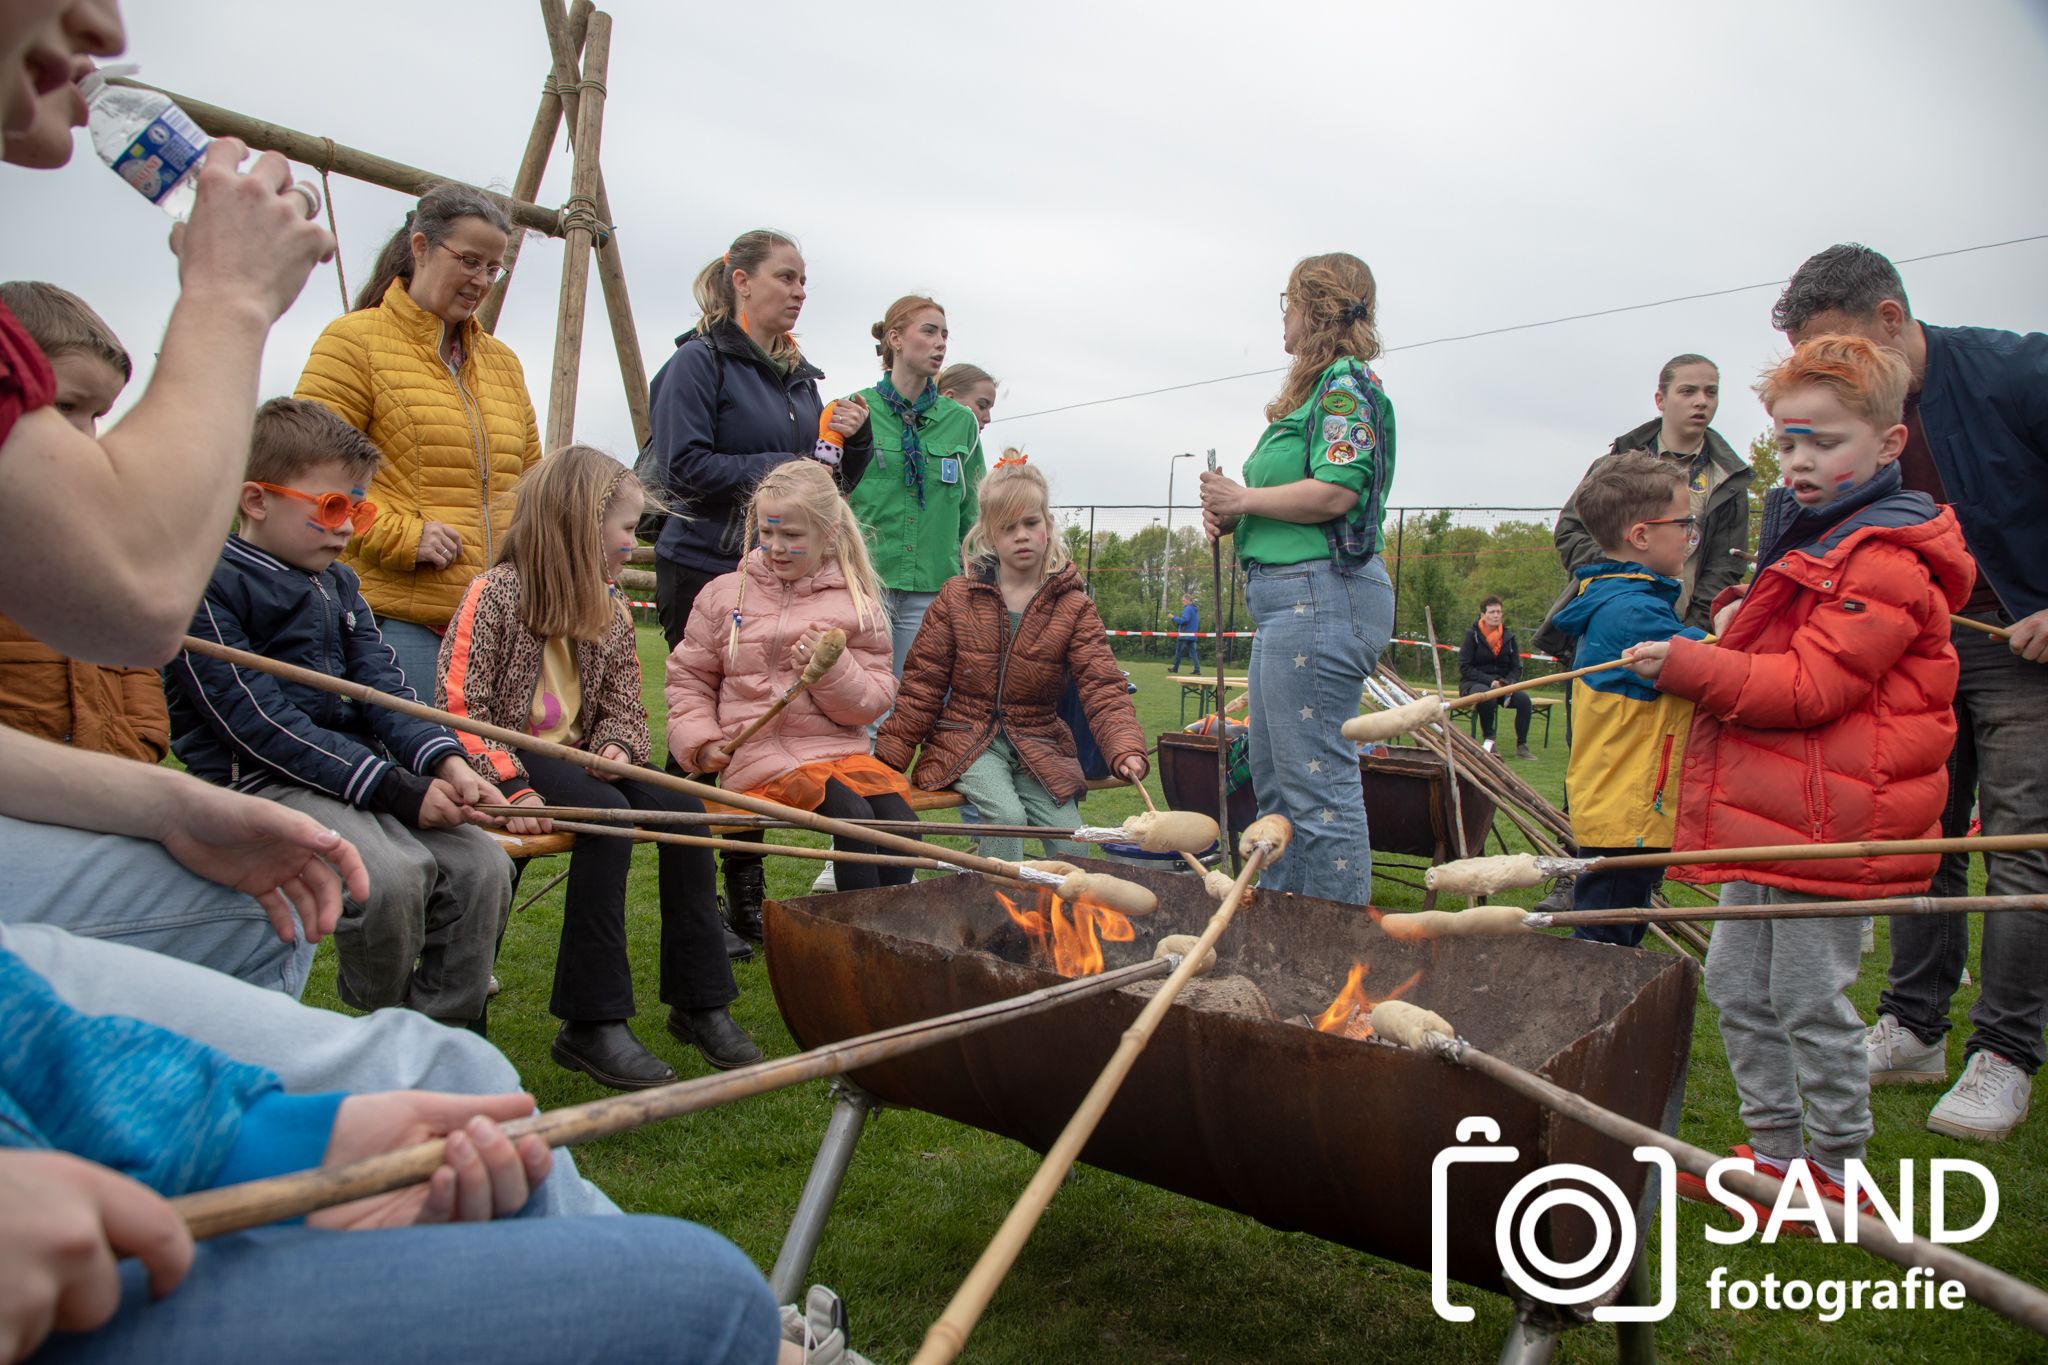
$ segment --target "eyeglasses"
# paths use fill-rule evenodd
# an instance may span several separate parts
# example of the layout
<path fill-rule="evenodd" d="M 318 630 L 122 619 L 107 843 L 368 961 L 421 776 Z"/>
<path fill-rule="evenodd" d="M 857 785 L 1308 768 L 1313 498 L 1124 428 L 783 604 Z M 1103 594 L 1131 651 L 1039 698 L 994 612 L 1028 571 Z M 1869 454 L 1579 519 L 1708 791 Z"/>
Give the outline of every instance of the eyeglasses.
<path fill-rule="evenodd" d="M 1280 307 L 1283 312 L 1287 311 L 1291 304 L 1291 294 L 1283 290 L 1279 296 L 1279 301 Z"/>
<path fill-rule="evenodd" d="M 495 283 L 503 273 L 505 267 L 499 263 L 489 263 L 472 253 L 458 251 L 444 243 L 435 244 L 456 257 L 465 273 L 471 276 L 480 276 L 488 283 Z"/>
<path fill-rule="evenodd" d="M 333 531 L 349 528 L 357 535 L 367 533 L 379 511 L 374 504 L 362 499 L 353 500 L 338 492 L 315 494 L 266 482 L 259 482 L 257 486 L 270 494 L 313 505 L 312 522 L 323 529 Z"/>
<path fill-rule="evenodd" d="M 1647 519 L 1641 524 L 1653 526 L 1662 525 L 1673 525 L 1681 527 L 1685 530 L 1688 546 L 1696 546 L 1701 539 L 1697 515 L 1688 515 L 1683 517 Z"/>

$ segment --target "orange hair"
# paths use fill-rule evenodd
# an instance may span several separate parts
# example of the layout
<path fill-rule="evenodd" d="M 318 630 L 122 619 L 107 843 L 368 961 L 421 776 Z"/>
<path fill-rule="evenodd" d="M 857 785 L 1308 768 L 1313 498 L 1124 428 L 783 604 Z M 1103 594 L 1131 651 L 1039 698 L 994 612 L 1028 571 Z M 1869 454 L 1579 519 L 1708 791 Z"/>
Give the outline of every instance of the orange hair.
<path fill-rule="evenodd" d="M 1755 390 L 1768 411 L 1788 392 L 1796 388 L 1817 386 L 1831 389 L 1846 409 L 1884 431 L 1902 422 L 1904 401 L 1910 381 L 1908 364 L 1897 352 L 1854 335 L 1824 335 L 1801 342 L 1787 358 L 1765 374 Z"/>

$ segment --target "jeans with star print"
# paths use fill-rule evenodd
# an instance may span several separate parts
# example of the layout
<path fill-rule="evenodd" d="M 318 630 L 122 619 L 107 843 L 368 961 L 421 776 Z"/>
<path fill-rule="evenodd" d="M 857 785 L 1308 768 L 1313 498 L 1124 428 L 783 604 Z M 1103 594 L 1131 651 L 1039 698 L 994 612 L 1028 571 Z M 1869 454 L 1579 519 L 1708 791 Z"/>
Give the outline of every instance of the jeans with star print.
<path fill-rule="evenodd" d="M 1251 565 L 1246 574 L 1246 599 L 1256 628 L 1249 663 L 1251 769 L 1261 813 L 1282 813 L 1294 824 L 1290 850 L 1260 878 L 1261 888 L 1358 905 L 1370 903 L 1371 857 L 1356 745 L 1339 734 L 1340 723 L 1358 713 L 1363 684 L 1390 640 L 1394 593 L 1383 562 L 1376 556 L 1364 564 L 1341 567 L 1328 560 L 1281 566 Z"/>

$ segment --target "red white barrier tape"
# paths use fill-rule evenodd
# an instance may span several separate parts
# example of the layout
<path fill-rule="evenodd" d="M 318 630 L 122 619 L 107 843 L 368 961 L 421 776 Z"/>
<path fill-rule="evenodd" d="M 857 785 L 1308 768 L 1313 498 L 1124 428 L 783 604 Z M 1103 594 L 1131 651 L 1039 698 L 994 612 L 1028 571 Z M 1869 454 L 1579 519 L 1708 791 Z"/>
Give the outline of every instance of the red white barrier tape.
<path fill-rule="evenodd" d="M 1134 630 L 1118 630 L 1106 629 L 1104 634 L 1114 637 L 1135 637 L 1181 639 L 1252 638 L 1254 632 L 1249 631 L 1239 632 L 1189 632 Z"/>

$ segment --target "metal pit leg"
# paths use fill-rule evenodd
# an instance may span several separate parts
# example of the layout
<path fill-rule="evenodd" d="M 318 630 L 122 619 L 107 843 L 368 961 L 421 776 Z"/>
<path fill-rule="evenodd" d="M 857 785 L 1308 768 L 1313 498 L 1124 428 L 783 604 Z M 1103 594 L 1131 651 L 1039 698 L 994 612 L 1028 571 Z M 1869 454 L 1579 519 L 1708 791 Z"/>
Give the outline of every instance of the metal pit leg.
<path fill-rule="evenodd" d="M 1503 1341 L 1498 1365 L 1548 1365 L 1555 1355 L 1562 1326 L 1553 1311 L 1544 1306 L 1517 1300 L 1515 1308 L 1515 1319 Z"/>
<path fill-rule="evenodd" d="M 855 1085 L 841 1080 L 831 1086 L 836 1100 L 830 1121 L 769 1280 L 777 1304 L 800 1303 L 813 1259 L 867 1119 L 881 1103 Z"/>
<path fill-rule="evenodd" d="M 1618 1358 L 1620 1365 L 1655 1365 L 1657 1358 L 1654 1324 L 1646 1322 L 1616 1322 Z M 1649 1268 L 1647 1246 L 1639 1245 L 1621 1301 L 1635 1307 L 1655 1302 L 1655 1293 Z M 1672 1255 L 1672 1248 L 1663 1248 L 1663 1254 Z"/>

